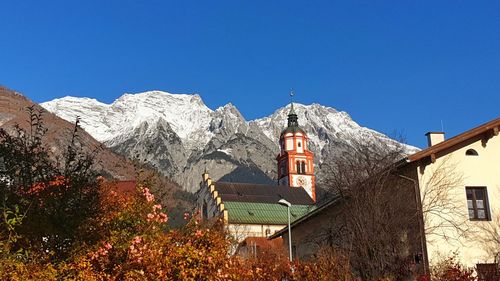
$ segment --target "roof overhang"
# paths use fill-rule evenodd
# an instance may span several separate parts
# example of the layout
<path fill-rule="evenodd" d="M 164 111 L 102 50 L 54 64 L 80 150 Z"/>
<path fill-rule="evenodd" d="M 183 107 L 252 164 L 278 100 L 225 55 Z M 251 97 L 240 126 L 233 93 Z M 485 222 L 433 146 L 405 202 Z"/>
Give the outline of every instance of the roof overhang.
<path fill-rule="evenodd" d="M 291 223 L 291 227 L 292 229 L 296 226 L 314 217 L 320 213 L 327 208 L 340 202 L 344 197 L 340 196 L 342 195 L 337 195 L 329 200 L 325 203 L 312 211 L 308 213 Z M 288 230 L 288 226 L 287 226 L 270 236 L 268 239 L 274 239 L 283 236 Z"/>
<path fill-rule="evenodd" d="M 430 158 L 431 162 L 434 163 L 438 154 L 439 153 L 461 143 L 465 142 L 473 138 L 483 135 L 486 140 L 494 136 L 498 136 L 500 129 L 500 117 L 493 120 L 456 136 L 432 146 L 428 148 L 411 155 L 406 158 L 408 162 L 413 162 L 421 160 L 425 158 Z"/>

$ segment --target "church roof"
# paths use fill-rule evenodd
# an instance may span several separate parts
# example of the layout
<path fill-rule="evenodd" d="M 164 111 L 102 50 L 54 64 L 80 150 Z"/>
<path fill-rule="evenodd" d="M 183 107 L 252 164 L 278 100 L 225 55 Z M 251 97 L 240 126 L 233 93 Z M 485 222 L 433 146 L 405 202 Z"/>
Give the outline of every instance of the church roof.
<path fill-rule="evenodd" d="M 224 205 L 228 212 L 228 222 L 238 224 L 265 224 L 286 225 L 288 222 L 288 217 L 287 208 L 276 203 L 262 203 L 240 202 L 225 202 Z M 290 208 L 291 218 L 291 223 L 315 209 L 315 205 L 294 205 L 292 204 Z"/>
<path fill-rule="evenodd" d="M 294 134 L 298 132 L 300 132 L 304 134 L 305 134 L 305 132 L 301 127 L 295 126 L 290 126 L 292 127 L 288 127 L 284 129 L 281 133 L 281 135 L 288 133 L 292 133 Z"/>
<path fill-rule="evenodd" d="M 293 205 L 313 205 L 314 202 L 305 190 L 306 189 L 301 188 L 285 186 L 244 183 L 224 182 L 217 182 L 215 185 L 219 195 L 224 203 L 231 202 L 265 203 L 276 204 L 280 199 L 284 199 L 288 201 Z"/>

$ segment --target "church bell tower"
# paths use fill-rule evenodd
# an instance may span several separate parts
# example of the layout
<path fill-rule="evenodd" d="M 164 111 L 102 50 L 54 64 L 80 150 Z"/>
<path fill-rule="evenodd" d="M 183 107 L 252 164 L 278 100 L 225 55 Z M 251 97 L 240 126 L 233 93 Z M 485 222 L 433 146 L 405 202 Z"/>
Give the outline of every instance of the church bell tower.
<path fill-rule="evenodd" d="M 276 158 L 278 166 L 278 185 L 286 185 L 292 187 L 299 187 L 304 188 L 314 201 L 316 201 L 315 180 L 313 159 L 315 157 L 308 147 L 308 143 L 309 139 L 305 131 L 299 127 L 297 113 L 296 115 L 292 101 L 290 111 L 288 115 L 288 126 L 281 133 L 279 142 L 280 146 L 280 152 Z"/>

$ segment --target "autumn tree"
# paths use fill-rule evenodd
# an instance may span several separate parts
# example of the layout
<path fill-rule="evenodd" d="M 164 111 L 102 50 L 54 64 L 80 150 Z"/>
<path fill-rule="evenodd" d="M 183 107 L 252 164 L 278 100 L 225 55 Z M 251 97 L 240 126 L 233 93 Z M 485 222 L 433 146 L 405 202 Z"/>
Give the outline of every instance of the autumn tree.
<path fill-rule="evenodd" d="M 51 258 L 57 260 L 63 259 L 69 255 L 73 244 L 77 241 L 88 243 L 92 243 L 94 239 L 93 235 L 82 237 L 82 227 L 99 212 L 99 186 L 97 180 L 98 173 L 93 169 L 94 159 L 93 155 L 84 152 L 80 144 L 78 132 L 79 128 L 77 119 L 71 138 L 63 155 L 52 157 L 48 151 L 48 144 L 44 143 L 44 136 L 46 132 L 43 122 L 43 110 L 31 105 L 27 110 L 29 118 L 27 130 L 16 124 L 13 134 L 9 134 L 6 130 L 0 128 L 0 158 L 3 163 L 0 173 L 0 194 L 1 206 L 3 214 L 1 238 L 4 243 L 4 252 L 18 251 L 22 249 L 29 249 L 33 252 L 44 255 L 48 253 Z M 11 237 L 18 237 L 11 243 L 6 243 Z M 12 225 L 12 219 L 18 222 Z"/>

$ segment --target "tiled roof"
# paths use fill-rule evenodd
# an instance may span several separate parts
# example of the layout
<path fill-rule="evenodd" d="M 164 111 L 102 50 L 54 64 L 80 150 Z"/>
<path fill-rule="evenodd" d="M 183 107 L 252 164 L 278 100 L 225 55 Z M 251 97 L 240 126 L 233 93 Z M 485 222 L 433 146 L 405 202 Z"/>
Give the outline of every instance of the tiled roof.
<path fill-rule="evenodd" d="M 132 194 L 135 192 L 136 188 L 136 182 L 135 180 L 131 180 L 129 181 L 117 181 L 115 182 L 117 191 L 121 193 L 128 194 Z"/>
<path fill-rule="evenodd" d="M 339 204 L 343 199 L 342 197 L 337 195 L 333 197 L 321 205 L 315 207 L 305 214 L 297 219 L 292 221 L 291 226 L 292 230 L 296 225 L 298 225 L 311 218 L 319 214 L 324 211 L 324 210 L 333 206 L 334 207 Z M 270 239 L 274 239 L 280 237 L 285 233 L 288 231 L 288 226 L 285 226 L 284 228 L 275 233 L 268 238 Z"/>
<path fill-rule="evenodd" d="M 218 193 L 224 203 L 233 202 L 265 203 L 276 204 L 280 199 L 284 199 L 288 201 L 293 205 L 313 205 L 314 202 L 304 189 L 295 187 L 272 185 L 251 184 L 245 183 L 221 182 L 216 182 L 215 186 Z"/>
<path fill-rule="evenodd" d="M 223 203 L 225 208 L 228 212 L 228 223 L 245 224 L 271 224 L 284 225 L 288 223 L 288 215 L 286 207 L 275 203 L 274 204 L 266 203 L 235 202 L 227 201 Z M 291 220 L 292 222 L 298 219 L 304 215 L 315 209 L 314 205 L 291 205 Z"/>
<path fill-rule="evenodd" d="M 417 161 L 421 159 L 443 151 L 468 140 L 482 134 L 489 134 L 488 137 L 494 136 L 498 135 L 500 128 L 500 118 L 496 118 L 488 122 L 454 137 L 425 149 L 407 157 L 407 160 L 410 162 Z"/>

